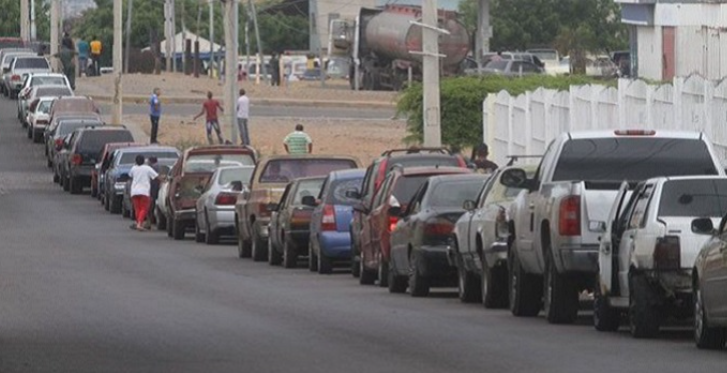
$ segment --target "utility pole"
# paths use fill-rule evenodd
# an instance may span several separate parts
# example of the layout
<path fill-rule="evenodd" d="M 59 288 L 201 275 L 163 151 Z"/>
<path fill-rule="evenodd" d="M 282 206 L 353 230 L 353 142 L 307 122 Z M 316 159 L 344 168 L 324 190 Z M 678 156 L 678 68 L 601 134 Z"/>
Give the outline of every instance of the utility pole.
<path fill-rule="evenodd" d="M 186 35 L 185 10 L 185 1 L 181 1 L 181 8 L 180 13 L 181 11 L 182 34 L 182 41 L 181 43 L 183 51 L 182 66 L 183 71 L 186 75 L 187 70 L 187 66 L 186 49 L 185 50 L 186 44 Z M 175 44 L 176 46 L 176 41 Z"/>
<path fill-rule="evenodd" d="M 210 77 L 214 78 L 214 69 L 216 65 L 214 46 L 214 4 L 213 0 L 209 0 L 208 4 L 209 8 L 209 39 L 210 43 L 209 54 L 210 52 L 209 61 L 209 65 Z"/>
<path fill-rule="evenodd" d="M 28 0 L 20 0 L 20 36 L 23 42 L 27 44 L 30 40 L 30 21 L 29 8 L 29 4 Z"/>
<path fill-rule="evenodd" d="M 36 30 L 36 23 L 35 4 L 35 0 L 30 0 L 30 39 L 31 41 L 35 41 L 37 37 Z"/>
<path fill-rule="evenodd" d="M 123 55 L 122 40 L 123 7 L 122 0 L 114 0 L 113 5 L 113 72 L 115 76 L 114 83 L 113 105 L 112 114 L 112 124 L 122 124 L 122 111 L 123 113 L 122 102 L 123 95 L 122 86 L 122 57 Z"/>
<path fill-rule="evenodd" d="M 478 0 L 477 25 L 477 31 L 475 37 L 475 57 L 478 67 L 478 72 L 481 72 L 483 65 L 483 57 L 485 53 L 489 52 L 489 41 L 491 36 L 490 17 L 490 0 Z"/>
<path fill-rule="evenodd" d="M 165 0 L 164 7 L 164 15 L 165 19 L 164 28 L 165 50 L 164 50 L 166 62 L 166 71 L 169 72 L 172 70 L 171 57 L 171 45 L 173 37 L 171 34 L 171 19 L 170 15 L 171 5 L 171 0 Z"/>
<path fill-rule="evenodd" d="M 423 0 L 422 11 L 422 23 L 412 21 L 411 23 L 422 27 L 422 52 L 413 51 L 413 54 L 420 54 L 423 58 L 423 114 L 424 124 L 423 128 L 424 136 L 424 146 L 429 147 L 441 147 L 440 107 L 440 88 L 439 90 L 440 67 L 439 58 L 444 57 L 439 52 L 439 34 L 450 34 L 447 30 L 439 28 L 438 19 L 437 0 Z"/>
<path fill-rule="evenodd" d="M 172 65 L 172 69 L 175 73 L 177 71 L 176 52 L 177 54 L 176 43 L 176 9 L 175 0 L 170 0 L 171 7 L 170 11 L 171 23 L 171 47 Z"/>
<path fill-rule="evenodd" d="M 246 79 L 249 80 L 250 66 L 251 57 L 250 54 L 250 49 L 249 26 L 250 10 L 248 5 L 247 12 L 247 16 L 245 22 L 245 34 L 244 34 L 246 49 L 246 63 L 245 70 L 247 75 Z"/>
<path fill-rule="evenodd" d="M 51 63 L 53 70 L 57 72 L 60 71 L 58 57 L 53 57 L 58 54 L 60 49 L 59 44 L 60 40 L 59 35 L 60 9 L 60 0 L 51 0 L 50 19 L 50 45 Z"/>
<path fill-rule="evenodd" d="M 127 12 L 126 33 L 126 46 L 125 50 L 124 73 L 128 74 L 129 70 L 129 58 L 131 47 L 130 41 L 131 39 L 131 23 L 133 12 L 132 7 L 133 9 L 133 0 L 128 0 Z"/>
<path fill-rule="evenodd" d="M 248 1 L 252 15 L 254 28 L 255 30 L 257 45 L 258 53 L 258 57 L 259 61 L 257 75 L 260 76 L 260 67 L 262 67 L 262 79 L 264 80 L 266 79 L 267 71 L 263 56 L 262 45 L 257 18 L 257 14 L 254 1 L 248 0 Z"/>
<path fill-rule="evenodd" d="M 225 85 L 224 96 L 225 112 L 228 117 L 230 125 L 230 136 L 229 140 L 236 142 L 238 137 L 236 122 L 236 112 L 235 107 L 236 99 L 237 77 L 237 66 L 238 36 L 236 32 L 238 20 L 238 10 L 239 0 L 224 0 L 225 10 L 225 20 L 224 24 L 225 34 Z"/>

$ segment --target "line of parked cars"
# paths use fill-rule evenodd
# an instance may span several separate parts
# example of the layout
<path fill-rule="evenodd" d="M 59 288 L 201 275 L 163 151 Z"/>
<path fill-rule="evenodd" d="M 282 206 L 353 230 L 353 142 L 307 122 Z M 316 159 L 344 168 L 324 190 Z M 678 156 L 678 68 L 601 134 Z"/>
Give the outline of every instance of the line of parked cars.
<path fill-rule="evenodd" d="M 363 285 L 378 285 L 393 293 L 408 293 L 415 297 L 427 296 L 435 287 L 457 287 L 461 302 L 481 302 L 487 308 L 508 308 L 517 317 L 531 317 L 543 312 L 548 323 L 573 323 L 588 299 L 592 301 L 594 327 L 600 331 L 616 331 L 624 321 L 635 338 L 652 337 L 671 320 L 694 319 L 695 342 L 699 348 L 724 348 L 727 322 L 727 176 L 707 137 L 703 133 L 643 130 L 622 130 L 560 134 L 547 148 L 538 165 L 509 165 L 487 175 L 473 171 L 466 159 L 443 148 L 413 148 L 388 150 L 365 167 L 356 157 L 327 155 L 259 155 L 253 147 L 230 145 L 200 146 L 181 151 L 172 147 L 138 143 L 124 126 L 104 124 L 93 101 L 85 97 L 37 93 L 44 87 L 67 87 L 46 75 L 29 74 L 24 80 L 37 95 L 28 103 L 25 124 L 41 133 L 54 180 L 73 195 L 88 189 L 108 212 L 134 218 L 128 173 L 137 155 L 157 158 L 162 180 L 150 221 L 176 241 L 192 235 L 197 242 L 213 245 L 223 242 L 237 243 L 237 256 L 291 269 L 301 266 L 324 275 L 345 268 Z"/>

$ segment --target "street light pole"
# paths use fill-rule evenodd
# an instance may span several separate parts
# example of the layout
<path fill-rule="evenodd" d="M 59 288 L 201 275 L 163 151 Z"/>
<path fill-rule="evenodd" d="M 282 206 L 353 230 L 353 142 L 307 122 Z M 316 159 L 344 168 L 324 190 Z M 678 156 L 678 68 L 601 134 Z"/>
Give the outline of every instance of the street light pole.
<path fill-rule="evenodd" d="M 30 0 L 30 39 L 31 41 L 35 41 L 37 37 L 36 32 L 36 25 L 35 4 L 35 0 Z"/>
<path fill-rule="evenodd" d="M 28 0 L 20 0 L 20 34 L 21 38 L 24 43 L 28 43 L 30 38 L 30 25 L 29 4 Z"/>
<path fill-rule="evenodd" d="M 209 50 L 210 55 L 209 58 L 209 65 L 210 77 L 214 78 L 213 72 L 216 65 L 216 61 L 214 47 L 215 43 L 214 42 L 214 4 L 213 0 L 209 0 L 208 5 L 209 3 L 209 39 L 210 43 Z"/>
<path fill-rule="evenodd" d="M 114 84 L 112 119 L 112 124 L 122 124 L 122 100 L 123 96 L 122 87 L 122 57 L 123 53 L 122 42 L 122 15 L 123 9 L 122 4 L 122 0 L 114 0 L 113 5 L 113 74 L 115 75 Z"/>
<path fill-rule="evenodd" d="M 129 69 L 129 58 L 131 47 L 130 43 L 131 35 L 131 26 L 133 11 L 133 0 L 128 0 L 127 11 L 126 34 L 125 62 L 124 63 L 124 73 L 128 75 Z"/>
<path fill-rule="evenodd" d="M 423 113 L 424 125 L 423 129 L 424 137 L 424 146 L 431 147 L 441 147 L 440 109 L 440 91 L 439 87 L 440 73 L 440 67 L 439 58 L 440 58 L 438 41 L 440 33 L 449 33 L 445 30 L 440 29 L 438 25 L 437 6 L 437 0 L 423 0 L 422 13 L 422 40 L 423 72 Z"/>
<path fill-rule="evenodd" d="M 230 141 L 236 142 L 238 137 L 236 121 L 236 109 L 235 111 L 237 80 L 237 65 L 238 37 L 236 32 L 238 21 L 238 8 L 239 0 L 224 0 L 225 10 L 225 20 L 224 24 L 225 34 L 225 86 L 224 95 L 225 111 L 229 119 L 230 127 Z"/>
<path fill-rule="evenodd" d="M 53 70 L 57 72 L 60 71 L 59 65 L 59 61 L 57 57 L 55 57 L 59 52 L 59 44 L 60 40 L 59 35 L 60 9 L 60 0 L 51 0 L 50 19 L 50 45 L 51 63 Z"/>

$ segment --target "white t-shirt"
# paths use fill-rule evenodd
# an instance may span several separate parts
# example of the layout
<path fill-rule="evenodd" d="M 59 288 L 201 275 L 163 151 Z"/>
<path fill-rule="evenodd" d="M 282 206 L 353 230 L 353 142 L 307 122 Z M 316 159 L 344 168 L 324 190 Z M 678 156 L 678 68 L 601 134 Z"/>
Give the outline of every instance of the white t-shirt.
<path fill-rule="evenodd" d="M 129 175 L 132 179 L 131 192 L 131 196 L 139 195 L 150 196 L 151 180 L 155 179 L 159 174 L 150 167 L 151 166 L 145 165 L 140 165 L 142 166 L 134 165 L 129 172 Z"/>
<path fill-rule="evenodd" d="M 238 97 L 237 104 L 237 118 L 242 118 L 246 119 L 249 118 L 249 98 L 245 95 Z"/>

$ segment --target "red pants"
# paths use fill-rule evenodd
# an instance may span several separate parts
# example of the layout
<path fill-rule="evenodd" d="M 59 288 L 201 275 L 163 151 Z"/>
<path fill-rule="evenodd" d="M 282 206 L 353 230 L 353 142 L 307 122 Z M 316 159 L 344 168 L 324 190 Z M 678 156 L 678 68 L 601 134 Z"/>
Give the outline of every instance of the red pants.
<path fill-rule="evenodd" d="M 143 195 L 136 195 L 132 197 L 132 201 L 134 208 L 136 220 L 138 226 L 142 226 L 146 219 L 149 210 L 150 202 L 150 197 Z"/>

